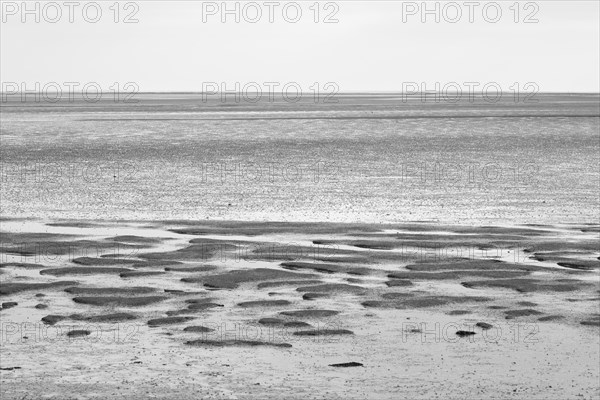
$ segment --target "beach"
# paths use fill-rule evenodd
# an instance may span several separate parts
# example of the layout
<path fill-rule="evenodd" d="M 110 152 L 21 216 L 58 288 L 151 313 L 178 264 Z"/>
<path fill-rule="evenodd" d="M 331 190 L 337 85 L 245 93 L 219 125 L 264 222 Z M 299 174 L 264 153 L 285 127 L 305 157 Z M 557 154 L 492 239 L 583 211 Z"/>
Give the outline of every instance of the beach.
<path fill-rule="evenodd" d="M 600 268 L 596 224 L 549 226 L 475 227 L 426 223 L 383 224 L 153 221 L 52 221 L 3 219 L 2 277 L 2 398 L 188 398 L 302 398 L 320 396 L 327 398 L 593 398 L 598 395 L 599 301 L 598 275 Z"/>
<path fill-rule="evenodd" d="M 7 102 L 2 104 L 0 222 L 0 277 L 2 353 L 0 375 L 3 399 L 181 398 L 506 399 L 591 399 L 599 397 L 600 253 L 598 143 L 598 95 L 543 94 L 535 104 L 464 102 L 457 105 L 426 103 L 392 94 L 346 95 L 333 105 L 279 102 L 263 104 L 205 102 L 193 94 L 145 94 L 136 104 Z"/>

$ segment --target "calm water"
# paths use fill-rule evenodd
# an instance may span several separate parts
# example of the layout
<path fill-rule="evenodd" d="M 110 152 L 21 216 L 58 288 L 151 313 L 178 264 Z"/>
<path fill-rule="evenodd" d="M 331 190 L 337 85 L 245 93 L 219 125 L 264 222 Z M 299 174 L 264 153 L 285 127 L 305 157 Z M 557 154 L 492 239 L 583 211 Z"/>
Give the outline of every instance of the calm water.
<path fill-rule="evenodd" d="M 600 216 L 598 191 L 600 186 L 600 98 L 596 95 L 537 95 L 538 103 L 516 103 L 508 96 L 496 105 L 480 99 L 452 104 L 412 99 L 405 103 L 398 95 L 360 96 L 340 96 L 337 104 L 268 102 L 202 101 L 200 95 L 137 95 L 138 103 L 91 102 L 2 102 L 1 112 L 1 213 L 3 217 L 165 219 L 203 219 L 357 221 L 395 222 L 424 220 L 468 224 L 484 224 L 597 222 Z"/>

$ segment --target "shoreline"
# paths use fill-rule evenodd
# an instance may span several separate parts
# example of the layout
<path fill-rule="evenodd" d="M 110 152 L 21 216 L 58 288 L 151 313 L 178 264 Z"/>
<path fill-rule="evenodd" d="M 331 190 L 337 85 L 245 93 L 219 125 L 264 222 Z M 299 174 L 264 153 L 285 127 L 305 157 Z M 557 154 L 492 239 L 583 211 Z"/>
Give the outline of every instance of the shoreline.
<path fill-rule="evenodd" d="M 154 223 L 186 225 L 217 224 L 252 224 L 277 225 L 281 224 L 314 225 L 371 226 L 381 228 L 400 228 L 404 226 L 415 226 L 420 225 L 424 226 L 437 225 L 444 227 L 474 227 L 489 228 L 500 227 L 504 228 L 508 227 L 557 228 L 575 226 L 600 226 L 598 222 L 581 221 L 567 222 L 565 221 L 545 224 L 541 223 L 526 222 L 516 223 L 498 223 L 493 219 L 486 221 L 494 224 L 453 223 L 445 221 L 423 220 L 383 221 L 346 221 L 324 220 L 287 219 L 225 219 L 213 218 L 209 219 L 193 218 L 186 219 L 182 218 L 161 219 L 161 218 L 136 219 L 118 218 L 43 218 L 35 216 L 28 217 L 0 215 L 0 222 L 23 221 L 33 221 L 56 224 L 99 223 L 117 224 L 122 223 Z"/>

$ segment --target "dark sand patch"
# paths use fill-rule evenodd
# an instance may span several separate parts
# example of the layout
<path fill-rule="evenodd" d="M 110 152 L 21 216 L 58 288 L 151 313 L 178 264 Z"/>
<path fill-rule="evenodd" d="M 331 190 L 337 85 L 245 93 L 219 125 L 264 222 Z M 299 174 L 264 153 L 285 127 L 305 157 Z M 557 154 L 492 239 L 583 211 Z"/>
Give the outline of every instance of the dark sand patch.
<path fill-rule="evenodd" d="M 300 287 L 295 290 L 302 292 L 330 293 L 342 293 L 363 294 L 367 292 L 365 288 L 360 286 L 345 284 L 338 284 L 333 283 L 329 284 L 324 284 L 309 286 Z"/>
<path fill-rule="evenodd" d="M 474 235 L 470 232 L 454 232 L 462 234 L 458 235 L 453 235 L 446 233 L 409 233 L 401 232 L 381 234 L 363 234 L 362 237 L 376 237 L 390 239 L 395 239 L 403 241 L 424 241 L 441 243 L 452 242 L 467 243 L 469 245 L 478 241 L 518 241 L 527 239 L 527 235 L 515 232 L 509 233 L 482 231 Z M 438 230 L 445 230 L 443 226 Z"/>
<path fill-rule="evenodd" d="M 191 304 L 198 304 L 202 303 L 203 304 L 213 302 L 214 298 L 212 297 L 206 297 L 202 298 L 198 298 L 190 299 L 185 300 L 186 303 Z"/>
<path fill-rule="evenodd" d="M 174 221 L 182 226 L 189 225 L 183 228 L 170 229 L 170 231 L 181 234 L 202 236 L 205 235 L 232 235 L 255 236 L 269 234 L 291 233 L 298 234 L 346 234 L 370 232 L 378 232 L 386 226 L 363 224 L 333 223 L 293 222 L 257 222 L 235 221 L 210 221 L 200 224 L 187 221 Z"/>
<path fill-rule="evenodd" d="M 591 251 L 600 252 L 600 242 L 596 240 L 579 240 L 574 242 L 564 241 L 544 241 L 535 243 L 524 250 L 524 251 L 529 253 L 548 252 L 552 252 L 556 253 L 566 251 Z"/>
<path fill-rule="evenodd" d="M 470 314 L 473 312 L 466 310 L 453 310 L 451 311 L 450 311 L 446 314 L 449 315 L 453 316 L 464 315 Z"/>
<path fill-rule="evenodd" d="M 9 295 L 23 291 L 36 290 L 52 289 L 67 286 L 73 286 L 78 284 L 78 282 L 72 281 L 56 281 L 58 282 L 46 283 L 3 283 L 0 286 L 0 295 Z"/>
<path fill-rule="evenodd" d="M 210 302 L 205 302 L 201 303 L 195 303 L 191 304 L 188 306 L 188 310 L 198 310 L 196 311 L 206 310 L 214 308 L 217 308 L 224 307 L 224 305 L 216 303 Z"/>
<path fill-rule="evenodd" d="M 554 232 L 548 230 L 517 227 L 486 226 L 485 226 L 457 226 L 448 228 L 450 232 L 468 234 L 483 234 L 506 235 L 537 236 L 552 235 Z M 439 230 L 439 225 L 433 225 L 429 227 L 432 230 Z"/>
<path fill-rule="evenodd" d="M 385 293 L 381 295 L 382 298 L 390 300 L 399 299 L 404 299 L 408 297 L 412 297 L 416 294 L 409 292 L 392 292 L 390 293 Z"/>
<path fill-rule="evenodd" d="M 461 234 L 457 235 L 441 233 L 384 233 L 372 233 L 360 234 L 361 238 L 343 239 L 325 239 L 313 240 L 314 244 L 320 245 L 337 246 L 341 245 L 352 246 L 361 249 L 366 249 L 376 251 L 387 251 L 395 249 L 425 248 L 433 250 L 438 250 L 439 253 L 448 248 L 453 249 L 460 247 L 465 247 L 483 249 L 505 249 L 514 247 L 526 240 L 531 239 L 527 233 L 505 233 L 482 230 L 477 235 L 469 234 L 465 235 Z M 543 235 L 538 232 L 532 235 L 537 236 Z"/>
<path fill-rule="evenodd" d="M 555 321 L 564 319 L 564 317 L 559 315 L 549 315 L 551 316 L 546 316 L 538 318 L 538 321 L 543 322 L 551 321 Z"/>
<path fill-rule="evenodd" d="M 190 305 L 185 309 L 175 310 L 165 312 L 169 316 L 174 316 L 183 315 L 208 311 L 212 309 L 224 307 L 224 305 L 212 302 L 213 298 L 208 298 L 204 299 L 194 299 L 186 301 Z"/>
<path fill-rule="evenodd" d="M 48 307 L 48 305 L 40 303 L 38 304 L 36 304 L 35 307 L 37 309 L 47 309 Z"/>
<path fill-rule="evenodd" d="M 538 252 L 533 255 L 533 258 L 539 261 L 546 262 L 552 262 L 563 267 L 572 269 L 588 271 L 600 269 L 600 260 L 583 259 L 576 257 L 568 256 L 574 254 L 571 252 L 544 252 L 542 253 Z M 586 256 L 585 253 L 580 255 Z"/>
<path fill-rule="evenodd" d="M 396 272 L 388 275 L 389 278 L 396 279 L 428 280 L 454 280 L 472 277 L 499 278 L 513 278 L 528 275 L 528 271 L 493 270 L 492 270 L 462 270 L 458 271 L 434 272 Z"/>
<path fill-rule="evenodd" d="M 206 272 L 216 270 L 218 267 L 210 265 L 205 265 L 207 266 L 187 266 L 171 267 L 167 267 L 166 266 L 165 271 L 181 272 Z"/>
<path fill-rule="evenodd" d="M 136 262 L 136 260 L 123 258 L 105 258 L 99 257 L 101 258 L 85 257 L 79 257 L 72 260 L 73 263 L 86 266 L 102 266 L 119 265 L 123 265 L 132 264 Z"/>
<path fill-rule="evenodd" d="M 373 240 L 356 240 L 352 241 L 342 244 L 345 244 L 363 249 L 376 250 L 391 250 L 403 247 L 403 243 L 395 241 Z"/>
<path fill-rule="evenodd" d="M 315 261 L 322 261 L 328 263 L 346 263 L 350 264 L 355 263 L 368 263 L 372 261 L 369 257 L 361 256 L 315 256 L 309 258 Z"/>
<path fill-rule="evenodd" d="M 600 226 L 590 226 L 588 227 L 584 227 L 580 229 L 583 232 L 591 232 L 600 233 Z"/>
<path fill-rule="evenodd" d="M 163 275 L 167 273 L 163 271 L 128 271 L 118 274 L 122 278 L 130 278 L 141 277 L 152 276 Z"/>
<path fill-rule="evenodd" d="M 67 333 L 68 338 L 69 337 L 82 337 L 90 335 L 91 332 L 88 330 L 72 330 Z"/>
<path fill-rule="evenodd" d="M 308 323 L 301 321 L 293 321 L 289 322 L 286 322 L 284 323 L 284 327 L 289 328 L 305 328 L 312 327 L 312 325 Z"/>
<path fill-rule="evenodd" d="M 328 246 L 309 246 L 293 244 L 250 243 L 248 248 L 253 250 L 245 253 L 243 259 L 248 260 L 256 260 L 273 262 L 280 261 L 291 261 L 310 260 L 317 261 L 321 259 L 328 260 L 331 262 L 344 262 L 340 260 L 347 257 L 350 263 L 356 263 L 358 257 L 354 254 L 350 254 Z M 362 262 L 368 262 L 367 259 Z"/>
<path fill-rule="evenodd" d="M 177 289 L 164 289 L 164 292 L 167 293 L 175 295 L 183 296 L 194 295 L 204 294 L 206 292 L 201 292 L 197 291 L 191 292 L 186 291 Z"/>
<path fill-rule="evenodd" d="M 257 260 L 275 262 L 279 261 L 288 262 L 306 262 L 332 264 L 337 264 L 345 268 L 344 264 L 374 264 L 387 261 L 405 261 L 411 254 L 406 252 L 403 253 L 391 252 L 383 250 L 359 249 L 353 250 L 343 249 L 339 249 L 337 245 L 315 245 L 311 246 L 294 246 L 266 247 L 255 250 L 251 253 L 242 258 L 248 260 Z M 416 249 L 411 259 L 416 261 L 423 257 Z"/>
<path fill-rule="evenodd" d="M 95 228 L 100 226 L 104 226 L 102 224 L 98 224 L 87 222 L 66 221 L 64 222 L 55 222 L 47 223 L 44 225 L 55 227 L 62 227 L 83 228 Z"/>
<path fill-rule="evenodd" d="M 167 260 L 200 261 L 208 261 L 217 255 L 221 255 L 225 252 L 233 251 L 237 249 L 235 245 L 222 241 L 218 243 L 211 241 L 210 242 L 198 244 L 194 244 L 184 248 L 168 252 L 143 253 L 138 255 L 141 258 L 149 260 Z"/>
<path fill-rule="evenodd" d="M 138 261 L 136 260 L 132 267 L 138 269 L 136 268 L 141 268 L 164 267 L 168 267 L 180 265 L 183 265 L 183 263 L 177 261 L 171 260 L 158 260 L 142 261 Z"/>
<path fill-rule="evenodd" d="M 519 310 L 511 310 L 505 311 L 506 319 L 511 319 L 519 317 L 529 316 L 536 315 L 540 315 L 543 313 L 533 309 L 521 309 Z"/>
<path fill-rule="evenodd" d="M 250 301 L 239 303 L 238 302 L 238 306 L 246 308 L 263 307 L 271 307 L 286 306 L 291 304 L 291 302 L 286 300 L 262 300 L 258 301 Z"/>
<path fill-rule="evenodd" d="M 58 234 L 42 232 L 11 232 L 1 231 L 2 243 L 11 244 L 28 244 L 35 243 L 33 244 L 46 243 L 70 243 L 69 240 L 77 238 L 77 235 L 67 234 Z M 96 243 L 91 241 L 89 242 Z"/>
<path fill-rule="evenodd" d="M 308 328 L 313 326 L 308 323 L 301 321 L 292 321 L 286 322 L 285 320 L 277 318 L 263 318 L 258 321 L 259 324 L 269 326 L 282 326 L 286 328 Z"/>
<path fill-rule="evenodd" d="M 309 292 L 307 293 L 306 293 L 302 296 L 303 300 L 315 300 L 319 298 L 322 298 L 329 297 L 329 294 L 325 293 L 313 293 Z"/>
<path fill-rule="evenodd" d="M 360 367 L 365 366 L 361 363 L 355 362 L 347 362 L 345 363 L 341 363 L 331 364 L 328 366 L 335 367 L 347 368 L 350 367 Z"/>
<path fill-rule="evenodd" d="M 18 305 L 18 303 L 16 302 L 4 302 L 1 304 L 1 308 L 3 309 L 7 309 L 12 308 Z"/>
<path fill-rule="evenodd" d="M 187 309 L 182 309 L 180 310 L 176 310 L 166 311 L 165 314 L 170 317 L 172 316 L 176 316 L 193 314 L 194 312 L 194 311 Z"/>
<path fill-rule="evenodd" d="M 215 299 L 212 297 L 206 297 L 202 298 L 198 298 L 190 299 L 185 300 L 185 302 L 191 304 L 208 303 L 213 301 Z"/>
<path fill-rule="evenodd" d="M 157 291 L 157 289 L 149 287 L 133 286 L 135 287 L 118 287 L 112 288 L 100 287 L 102 288 L 94 287 L 71 287 L 64 289 L 65 292 L 76 295 L 131 295 L 152 293 Z"/>
<path fill-rule="evenodd" d="M 480 322 L 476 323 L 476 326 L 484 330 L 492 329 L 493 325 L 488 323 L 483 322 Z"/>
<path fill-rule="evenodd" d="M 199 277 L 187 278 L 182 279 L 183 282 L 192 283 L 202 283 L 208 287 L 227 289 L 232 289 L 237 288 L 240 284 L 249 282 L 285 279 L 314 278 L 313 274 L 300 274 L 273 269 L 261 268 L 246 270 L 236 270 L 216 275 L 211 275 Z"/>
<path fill-rule="evenodd" d="M 573 250 L 571 251 L 565 250 L 561 251 L 543 251 L 534 253 L 530 258 L 534 259 L 539 256 L 540 257 L 547 257 L 551 258 L 556 257 L 561 257 L 574 258 L 578 259 L 583 257 L 584 259 L 586 258 L 593 257 L 596 252 L 591 250 Z"/>
<path fill-rule="evenodd" d="M 42 317 L 41 320 L 44 324 L 50 325 L 54 325 L 59 322 L 68 318 L 69 317 L 58 315 L 47 315 L 49 316 Z"/>
<path fill-rule="evenodd" d="M 190 244 L 199 245 L 219 245 L 223 244 L 237 247 L 238 246 L 259 246 L 268 245 L 268 243 L 252 242 L 254 241 L 230 239 L 206 238 L 196 238 L 189 241 Z"/>
<path fill-rule="evenodd" d="M 410 298 L 403 297 L 395 299 L 387 299 L 384 301 L 379 301 L 373 300 L 360 303 L 366 307 L 377 307 L 402 309 L 423 308 L 444 306 L 449 304 L 460 303 L 477 303 L 491 301 L 492 299 L 486 297 L 470 296 L 426 296 L 424 297 L 415 298 L 409 297 Z"/>
<path fill-rule="evenodd" d="M 407 265 L 406 269 L 413 271 L 422 272 L 453 271 L 527 271 L 531 272 L 536 271 L 547 271 L 548 269 L 543 267 L 523 264 L 518 264 L 508 263 L 498 260 L 460 260 L 462 261 L 451 262 L 429 263 L 424 263 Z"/>
<path fill-rule="evenodd" d="M 590 326 L 600 327 L 600 320 L 596 319 L 594 320 L 589 320 L 581 321 L 580 323 L 581 325 Z"/>
<path fill-rule="evenodd" d="M 84 240 L 71 240 L 77 237 L 72 235 L 59 235 L 40 233 L 8 233 L 2 232 L 2 246 L 0 246 L 0 253 L 30 257 L 34 257 L 43 254 L 47 257 L 56 256 L 68 256 L 69 258 L 75 255 L 87 255 L 91 254 L 98 255 L 105 253 L 110 254 L 121 254 L 122 258 L 125 254 L 135 254 L 140 250 L 147 247 L 143 245 L 135 245 L 102 241 Z"/>
<path fill-rule="evenodd" d="M 355 278 L 346 278 L 345 280 L 350 283 L 359 284 L 364 283 L 364 281 L 363 279 Z"/>
<path fill-rule="evenodd" d="M 364 307 L 371 308 L 383 308 L 390 305 L 390 304 L 384 301 L 374 300 L 369 300 L 361 303 Z"/>
<path fill-rule="evenodd" d="M 202 326 L 188 326 L 183 329 L 183 331 L 187 332 L 204 333 L 212 332 L 215 330 L 214 329 Z"/>
<path fill-rule="evenodd" d="M 351 335 L 355 334 L 352 331 L 343 329 L 319 329 L 315 330 L 309 330 L 297 331 L 292 334 L 299 336 L 322 336 L 345 335 Z"/>
<path fill-rule="evenodd" d="M 373 274 L 374 270 L 368 268 L 362 267 L 349 267 L 342 265 L 337 264 L 333 264 L 301 262 L 284 262 L 280 264 L 283 268 L 290 270 L 312 270 L 323 273 L 345 273 L 353 275 L 368 275 Z"/>
<path fill-rule="evenodd" d="M 350 246 L 371 251 L 388 251 L 396 249 L 403 249 L 404 255 L 408 253 L 406 250 L 412 248 L 436 250 L 440 252 L 447 248 L 455 248 L 459 246 L 468 246 L 482 249 L 495 248 L 505 248 L 514 246 L 516 241 L 510 240 L 511 236 L 505 241 L 503 237 L 493 236 L 489 236 L 486 241 L 482 237 L 445 235 L 424 235 L 420 234 L 416 235 L 403 234 L 403 238 L 396 235 L 392 237 L 385 235 L 378 234 L 372 235 L 370 239 L 363 239 L 341 240 L 337 239 L 329 240 L 314 240 L 313 243 L 319 245 L 337 246 L 342 245 Z M 380 240 L 371 239 L 375 237 Z"/>
<path fill-rule="evenodd" d="M 396 308 L 419 308 L 441 306 L 452 303 L 467 303 L 471 302 L 476 303 L 480 302 L 491 301 L 491 298 L 481 297 L 463 297 L 441 296 L 435 296 L 437 297 L 419 298 L 412 298 L 405 300 L 401 303 L 396 305 Z"/>
<path fill-rule="evenodd" d="M 471 336 L 476 334 L 475 332 L 469 331 L 460 330 L 456 332 L 456 335 L 462 337 Z"/>
<path fill-rule="evenodd" d="M 557 262 L 558 265 L 567 268 L 579 270 L 584 270 L 589 271 L 593 270 L 600 269 L 600 261 L 588 260 L 571 260 L 567 261 L 563 261 Z"/>
<path fill-rule="evenodd" d="M 148 321 L 148 325 L 152 327 L 167 325 L 178 324 L 185 323 L 195 318 L 193 317 L 166 317 L 162 318 L 152 319 Z"/>
<path fill-rule="evenodd" d="M 247 260 L 258 260 L 274 262 L 278 261 L 293 262 L 319 262 L 339 264 L 371 264 L 383 261 L 399 261 L 407 258 L 407 254 L 402 254 L 381 250 L 359 249 L 353 250 L 345 249 L 341 249 L 336 245 L 323 245 L 301 246 L 288 245 L 290 246 L 265 245 L 242 257 Z M 414 256 L 414 260 L 418 259 L 422 256 L 415 251 Z"/>
<path fill-rule="evenodd" d="M 520 301 L 516 303 L 520 306 L 527 307 L 534 307 L 538 306 L 538 304 L 533 302 L 525 301 Z"/>
<path fill-rule="evenodd" d="M 279 313 L 282 315 L 301 318 L 321 318 L 333 316 L 339 314 L 339 311 L 329 310 L 298 310 L 294 311 L 286 311 Z"/>
<path fill-rule="evenodd" d="M 589 285 L 589 283 L 573 280 L 556 280 L 548 281 L 532 279 L 502 279 L 498 280 L 490 280 L 462 282 L 462 285 L 468 288 L 479 288 L 486 287 L 512 289 L 523 293 L 543 291 L 565 292 L 578 290 Z"/>
<path fill-rule="evenodd" d="M 127 259 L 131 258 L 131 255 L 120 254 L 120 253 L 115 252 L 113 253 L 103 254 L 99 256 L 100 258 L 115 259 Z M 141 262 L 138 260 L 133 260 L 132 258 L 132 262 Z"/>
<path fill-rule="evenodd" d="M 30 263 L 9 262 L 5 263 L 0 263 L 0 268 L 11 267 L 30 269 L 38 269 L 49 268 L 46 266 L 41 264 L 31 263 Z"/>
<path fill-rule="evenodd" d="M 63 276 L 70 275 L 83 275 L 106 274 L 121 274 L 121 273 L 130 271 L 132 270 L 124 268 L 108 267 L 65 267 L 63 268 L 57 268 L 41 270 L 40 273 L 42 275 Z"/>
<path fill-rule="evenodd" d="M 600 301 L 600 297 L 589 297 L 587 298 L 578 299 L 572 298 L 567 298 L 566 300 L 570 302 L 582 302 L 593 301 L 597 302 Z"/>
<path fill-rule="evenodd" d="M 163 239 L 151 237 L 147 237 L 132 235 L 120 235 L 105 239 L 107 240 L 117 242 L 125 243 L 142 244 L 150 244 L 161 243 Z"/>
<path fill-rule="evenodd" d="M 194 340 L 185 342 L 185 344 L 193 346 L 220 347 L 228 347 L 233 346 L 248 347 L 265 346 L 272 347 L 291 348 L 293 345 L 286 343 L 278 343 L 257 341 L 235 340 Z"/>
<path fill-rule="evenodd" d="M 389 287 L 406 287 L 415 285 L 410 281 L 405 279 L 395 279 L 391 280 L 384 283 Z"/>
<path fill-rule="evenodd" d="M 258 323 L 262 325 L 273 326 L 283 325 L 285 321 L 281 319 L 275 318 L 263 318 L 259 320 Z"/>
<path fill-rule="evenodd" d="M 73 314 L 68 317 L 73 320 L 79 321 L 83 321 L 95 323 L 112 323 L 128 321 L 138 318 L 134 314 L 125 313 L 119 312 L 121 313 L 116 313 L 96 315 L 91 315 Z"/>
<path fill-rule="evenodd" d="M 168 298 L 164 296 L 154 296 L 132 297 L 107 296 L 105 297 L 76 297 L 72 300 L 77 303 L 98 306 L 120 306 L 129 307 L 144 306 L 165 300 Z"/>
<path fill-rule="evenodd" d="M 323 282 L 319 280 L 287 280 L 285 281 L 263 282 L 260 283 L 256 286 L 260 289 L 277 287 L 284 286 L 289 286 L 303 284 L 318 284 Z"/>

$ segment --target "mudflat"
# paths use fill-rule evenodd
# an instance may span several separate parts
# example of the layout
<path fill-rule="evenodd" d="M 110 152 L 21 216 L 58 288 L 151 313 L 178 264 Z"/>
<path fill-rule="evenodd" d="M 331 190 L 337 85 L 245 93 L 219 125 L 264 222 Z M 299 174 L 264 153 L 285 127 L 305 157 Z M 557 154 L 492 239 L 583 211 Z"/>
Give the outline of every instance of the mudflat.
<path fill-rule="evenodd" d="M 3 398 L 43 397 L 62 398 L 77 390 L 78 398 L 98 398 L 106 394 L 130 398 L 308 398 L 319 392 L 333 398 L 434 398 L 440 392 L 471 399 L 474 393 L 495 394 L 496 398 L 514 397 L 515 386 L 521 398 L 593 398 L 598 396 L 598 366 L 600 362 L 599 265 L 600 249 L 597 225 L 464 227 L 424 223 L 385 225 L 378 224 L 157 221 L 153 222 L 64 221 L 52 222 L 10 220 L 3 222 L 2 233 L 10 242 L 1 250 L 0 298 L 3 335 L 0 377 Z M 32 252 L 44 246 L 61 249 L 70 245 L 75 254 L 61 251 L 49 257 Z M 126 252 L 117 255 L 107 243 L 122 243 Z"/>

